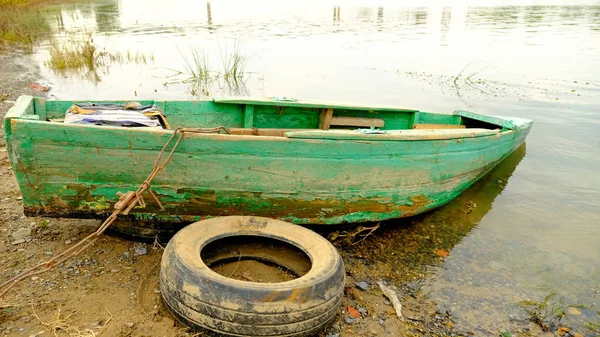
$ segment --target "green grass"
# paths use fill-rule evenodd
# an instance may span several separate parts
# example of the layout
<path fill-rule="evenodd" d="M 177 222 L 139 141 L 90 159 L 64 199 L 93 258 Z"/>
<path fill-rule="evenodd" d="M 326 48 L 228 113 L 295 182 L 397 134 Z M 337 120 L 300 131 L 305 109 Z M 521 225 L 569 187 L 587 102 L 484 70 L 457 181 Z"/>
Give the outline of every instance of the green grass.
<path fill-rule="evenodd" d="M 129 49 L 125 54 L 118 52 L 109 52 L 98 47 L 95 43 L 91 35 L 77 35 L 73 34 L 66 39 L 56 39 L 52 41 L 49 50 L 49 59 L 44 63 L 50 68 L 58 71 L 85 70 L 93 72 L 98 68 L 107 66 L 112 63 L 132 63 L 145 64 L 149 62 L 154 62 L 154 58 L 153 54 L 146 54 L 139 52 L 132 53 Z"/>
<path fill-rule="evenodd" d="M 226 81 L 237 82 L 243 79 L 245 75 L 245 70 L 248 57 L 242 54 L 240 50 L 241 44 L 238 40 L 234 42 L 233 51 L 228 54 L 226 49 L 224 54 L 222 48 L 219 48 L 221 59 L 223 71 L 222 75 Z"/>
<path fill-rule="evenodd" d="M 37 8 L 17 7 L 4 7 L 0 6 L 0 47 L 13 45 L 30 48 L 35 42 L 50 35 L 51 28 L 42 10 Z"/>
<path fill-rule="evenodd" d="M 591 298 L 591 304 L 586 305 L 578 303 L 566 304 L 563 296 L 557 296 L 557 292 L 551 292 L 540 301 L 532 301 L 528 300 L 519 302 L 519 304 L 528 314 L 531 321 L 542 328 L 545 331 L 549 331 L 560 326 L 568 326 L 574 324 L 578 324 L 593 333 L 600 333 L 600 311 L 595 308 L 595 303 L 596 295 L 600 292 L 600 287 L 593 290 Z M 576 322 L 572 319 L 576 318 L 569 314 L 569 308 L 584 309 L 592 312 L 595 317 L 592 321 L 584 322 Z M 565 319 L 569 321 L 565 323 Z"/>
<path fill-rule="evenodd" d="M 86 68 L 92 72 L 102 62 L 101 58 L 102 56 L 92 39 L 89 37 L 83 40 L 71 39 L 64 41 L 54 41 L 49 49 L 50 58 L 45 64 L 52 69 L 59 70 L 81 69 Z"/>
<path fill-rule="evenodd" d="M 189 85 L 189 93 L 194 96 L 203 95 L 207 96 L 210 95 L 209 88 L 215 85 L 228 88 L 231 93 L 246 93 L 245 84 L 249 74 L 245 69 L 247 64 L 248 56 L 241 53 L 240 44 L 237 40 L 234 44 L 232 52 L 228 53 L 219 46 L 219 54 L 221 61 L 221 66 L 219 70 L 213 69 L 209 60 L 208 55 L 205 50 L 197 47 L 190 47 L 189 53 L 185 54 L 179 51 L 183 61 L 181 69 L 168 69 L 173 73 L 167 79 L 164 85 L 184 83 Z"/>

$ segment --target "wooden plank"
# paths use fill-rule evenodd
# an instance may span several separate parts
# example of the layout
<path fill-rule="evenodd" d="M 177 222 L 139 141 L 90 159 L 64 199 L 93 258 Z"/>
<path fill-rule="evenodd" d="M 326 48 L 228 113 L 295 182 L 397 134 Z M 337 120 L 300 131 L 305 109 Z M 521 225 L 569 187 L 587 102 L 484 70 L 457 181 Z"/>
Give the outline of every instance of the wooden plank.
<path fill-rule="evenodd" d="M 464 125 L 443 124 L 442 124 L 413 124 L 413 129 L 462 129 L 467 127 Z"/>
<path fill-rule="evenodd" d="M 315 139 L 350 140 L 390 141 L 411 140 L 436 140 L 459 139 L 464 139 L 489 136 L 493 136 L 500 133 L 499 129 L 492 130 L 488 129 L 470 128 L 472 129 L 459 129 L 437 130 L 430 129 L 396 130 L 390 130 L 380 134 L 370 134 L 361 132 L 354 130 L 310 130 L 289 132 L 285 133 L 285 137 L 290 138 Z"/>
<path fill-rule="evenodd" d="M 340 102 L 329 101 L 307 100 L 294 99 L 286 100 L 264 97 L 222 97 L 213 99 L 214 103 L 231 104 L 247 104 L 260 105 L 277 106 L 292 107 L 315 108 L 322 108 L 343 109 L 356 110 L 379 111 L 413 112 L 418 111 L 419 110 L 387 106 L 381 106 L 370 104 L 364 104 Z"/>
<path fill-rule="evenodd" d="M 419 123 L 420 114 L 421 113 L 417 111 L 410 114 L 409 123 L 409 127 L 411 127 L 414 125 Z"/>
<path fill-rule="evenodd" d="M 39 119 L 43 121 L 47 119 L 46 106 L 45 99 L 42 97 L 34 97 L 34 108 L 35 114 L 39 116 Z"/>
<path fill-rule="evenodd" d="M 252 105 L 248 104 L 246 105 L 245 106 L 244 114 L 243 127 L 246 128 L 252 128 L 254 124 L 254 106 Z"/>
<path fill-rule="evenodd" d="M 368 127 L 383 127 L 385 123 L 383 119 L 375 118 L 350 117 L 340 116 L 334 116 L 331 120 L 331 125 L 340 126 L 345 126 Z"/>
<path fill-rule="evenodd" d="M 314 129 L 281 128 L 260 128 L 262 129 L 254 128 L 229 128 L 232 135 L 246 135 L 265 136 L 269 136 L 284 137 L 284 134 L 287 132 L 304 131 L 312 130 Z"/>
<path fill-rule="evenodd" d="M 333 116 L 333 109 L 329 108 L 327 109 L 322 109 L 320 113 L 319 120 L 319 128 L 324 130 L 328 130 L 330 127 Z"/>
<path fill-rule="evenodd" d="M 4 120 L 4 127 L 5 137 L 8 142 L 12 134 L 12 125 L 11 120 L 14 119 L 22 118 L 27 115 L 34 115 L 34 97 L 27 95 L 23 95 L 18 97 L 15 103 L 8 111 L 5 115 Z"/>
<path fill-rule="evenodd" d="M 512 130 L 516 128 L 515 124 L 510 120 L 501 117 L 489 116 L 467 111 L 459 110 L 452 113 L 455 115 L 470 119 L 481 121 L 487 123 L 496 125 L 501 126 L 504 128 Z"/>
<path fill-rule="evenodd" d="M 465 138 L 461 141 L 389 142 L 385 144 L 374 145 L 381 135 L 364 135 L 356 141 L 331 141 L 324 137 L 312 140 L 275 137 L 235 136 L 219 134 L 187 134 L 177 148 L 169 165 L 153 180 L 153 186 L 166 210 L 161 210 L 149 200 L 148 208 L 132 210 L 132 215 L 144 219 L 188 221 L 193 217 L 244 214 L 273 217 L 304 224 L 376 221 L 411 215 L 445 204 L 516 147 L 523 139 L 516 130 L 484 138 Z M 150 171 L 158 153 L 173 131 L 150 131 L 127 128 L 85 126 L 12 119 L 14 132 L 9 147 L 19 162 L 13 166 L 23 195 L 23 202 L 28 215 L 38 212 L 60 216 L 106 216 L 118 198 L 115 193 L 135 189 Z M 360 132 L 345 130 L 312 130 L 327 135 L 343 132 L 362 136 Z M 395 134 L 414 133 L 435 133 L 427 130 L 399 130 Z M 473 131 L 469 129 L 447 131 L 448 132 Z"/>

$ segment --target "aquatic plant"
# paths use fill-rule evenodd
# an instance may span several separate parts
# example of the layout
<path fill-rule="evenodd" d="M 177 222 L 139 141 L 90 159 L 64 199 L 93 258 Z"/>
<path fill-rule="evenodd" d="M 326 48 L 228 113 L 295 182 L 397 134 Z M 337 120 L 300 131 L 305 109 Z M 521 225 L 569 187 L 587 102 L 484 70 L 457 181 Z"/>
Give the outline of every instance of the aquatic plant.
<path fill-rule="evenodd" d="M 54 3 L 66 3 L 70 0 L 0 0 L 0 48 L 10 46 L 16 46 L 31 49 L 32 45 L 40 39 L 48 37 L 51 31 L 51 27 L 48 22 L 46 13 L 48 10 L 47 5 Z"/>
<path fill-rule="evenodd" d="M 149 60 L 153 62 L 155 57 L 151 54 L 146 54 L 139 52 L 134 53 L 128 50 L 124 55 L 122 52 L 109 52 L 97 46 L 90 33 L 86 35 L 78 34 L 72 34 L 67 38 L 52 40 L 49 49 L 49 58 L 45 63 L 49 68 L 59 71 L 72 71 L 85 70 L 89 72 L 95 72 L 98 67 L 105 67 L 112 63 L 141 63 L 146 64 Z"/>
<path fill-rule="evenodd" d="M 50 58 L 45 64 L 52 69 L 58 70 L 79 69 L 86 67 L 90 71 L 94 70 L 101 61 L 101 54 L 90 35 L 85 39 L 71 38 L 63 41 L 57 40 L 53 41 L 49 49 Z"/>
<path fill-rule="evenodd" d="M 29 48 L 38 39 L 49 35 L 51 28 L 42 11 L 38 9 L 26 9 L 0 6 L 0 47 L 11 45 L 23 46 Z"/>
<path fill-rule="evenodd" d="M 167 81 L 164 82 L 165 87 L 171 84 L 189 84 L 188 92 L 194 96 L 204 95 L 206 96 L 210 95 L 209 88 L 215 86 L 234 94 L 243 94 L 247 93 L 246 82 L 249 78 L 249 74 L 245 69 L 247 64 L 248 56 L 242 54 L 240 48 L 241 44 L 236 40 L 231 54 L 219 46 L 219 53 L 221 60 L 221 70 L 216 70 L 212 68 L 209 60 L 208 53 L 203 49 L 193 46 L 189 50 L 189 54 L 184 54 L 178 49 L 182 59 L 182 69 L 167 69 L 173 73 L 167 77 Z"/>
<path fill-rule="evenodd" d="M 234 43 L 232 52 L 229 54 L 226 49 L 224 54 L 223 51 L 219 46 L 219 49 L 223 70 L 222 74 L 226 81 L 232 80 L 230 81 L 236 82 L 243 78 L 245 73 L 246 64 L 248 57 L 244 55 L 240 52 L 241 44 L 237 39 Z"/>
<path fill-rule="evenodd" d="M 581 315 L 578 309 L 584 309 L 589 310 L 595 307 L 595 298 L 600 289 L 595 289 L 591 298 L 591 304 L 587 305 L 578 303 L 566 304 L 563 296 L 557 296 L 557 292 L 551 292 L 540 301 L 525 300 L 518 303 L 528 314 L 531 321 L 542 328 L 545 331 L 555 330 L 561 325 L 566 325 L 562 319 L 569 318 L 568 314 L 574 312 L 578 315 Z M 600 310 L 594 311 L 598 316 L 597 321 L 590 321 L 582 325 L 592 332 L 596 333 L 600 332 Z M 580 320 L 579 324 L 583 324 Z"/>

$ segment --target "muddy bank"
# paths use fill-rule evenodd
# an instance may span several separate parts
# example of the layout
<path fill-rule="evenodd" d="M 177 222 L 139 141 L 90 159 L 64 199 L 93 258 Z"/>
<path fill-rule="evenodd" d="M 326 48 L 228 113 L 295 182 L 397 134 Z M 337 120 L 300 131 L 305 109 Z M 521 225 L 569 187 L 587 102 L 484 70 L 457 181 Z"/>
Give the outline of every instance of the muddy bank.
<path fill-rule="evenodd" d="M 192 335 L 165 311 L 158 289 L 158 271 L 162 249 L 159 244 L 141 244 L 105 235 L 85 252 L 47 273 L 32 277 L 13 289 L 0 303 L 0 332 L 7 336 L 67 335 L 86 336 L 187 336 Z M 427 266 L 439 264 L 447 257 L 447 252 L 475 225 L 460 218 L 473 213 L 476 208 L 462 199 L 442 213 L 436 212 L 417 218 L 383 224 L 374 231 L 357 231 L 357 227 L 346 227 L 336 232 L 322 228 L 315 228 L 319 233 L 330 238 L 339 249 L 344 259 L 347 272 L 346 295 L 336 323 L 321 336 L 482 336 L 488 332 L 466 330 L 456 324 L 450 314 L 438 310 L 436 304 L 427 299 L 420 290 L 421 281 L 427 276 Z M 23 216 L 20 193 L 8 161 L 3 140 L 0 149 L 0 279 L 5 280 L 26 268 L 54 256 L 95 230 L 100 221 L 28 217 Z M 21 94 L 42 94 L 30 88 L 29 83 L 39 81 L 38 71 L 25 54 L 14 53 L 0 56 L 0 87 L 6 97 L 0 105 L 0 116 L 4 116 L 12 101 Z M 381 279 L 397 292 L 402 303 L 403 321 L 398 318 L 394 309 L 377 285 Z M 432 229 L 431 225 L 449 216 L 454 217 L 457 225 L 464 224 L 464 229 L 450 233 Z M 536 336 L 542 334 L 532 323 L 523 322 L 512 330 L 514 336 Z"/>

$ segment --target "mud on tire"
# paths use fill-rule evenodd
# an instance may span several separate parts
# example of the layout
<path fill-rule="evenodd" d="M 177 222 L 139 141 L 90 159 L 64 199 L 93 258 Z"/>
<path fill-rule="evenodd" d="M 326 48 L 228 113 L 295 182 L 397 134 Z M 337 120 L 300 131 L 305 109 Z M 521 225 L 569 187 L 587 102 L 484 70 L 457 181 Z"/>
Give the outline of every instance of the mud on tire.
<path fill-rule="evenodd" d="M 211 219 L 194 223 L 181 230 L 171 239 L 164 252 L 161 263 L 160 288 L 165 304 L 178 320 L 195 330 L 218 336 L 313 336 L 330 324 L 337 314 L 342 300 L 345 274 L 342 260 L 338 252 L 326 239 L 305 228 L 282 221 L 259 217 L 236 216 Z M 237 236 L 250 236 L 277 240 L 299 249 L 310 258 L 310 265 L 305 274 L 288 281 L 276 283 L 261 283 L 238 280 L 221 275 L 211 269 L 201 255 L 201 250 L 212 242 L 222 239 Z M 272 252 L 270 258 L 263 253 L 253 257 L 274 261 L 292 271 L 298 263 L 278 261 L 278 256 Z"/>

